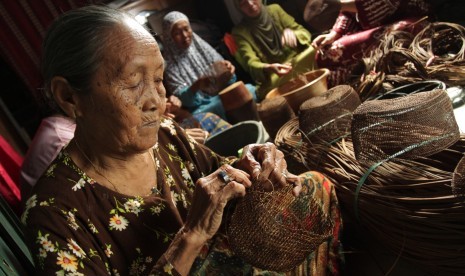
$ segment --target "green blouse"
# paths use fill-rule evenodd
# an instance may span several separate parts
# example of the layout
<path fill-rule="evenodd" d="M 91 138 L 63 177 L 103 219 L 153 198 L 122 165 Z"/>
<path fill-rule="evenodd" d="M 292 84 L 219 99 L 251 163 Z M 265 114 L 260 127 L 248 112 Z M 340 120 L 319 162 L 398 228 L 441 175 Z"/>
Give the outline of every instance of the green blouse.
<path fill-rule="evenodd" d="M 260 45 L 257 44 L 254 38 L 254 34 L 249 31 L 249 27 L 242 22 L 232 29 L 232 34 L 237 46 L 237 50 L 234 56 L 238 62 L 250 75 L 258 85 L 270 85 L 271 79 L 263 70 L 265 64 L 270 63 L 281 63 L 292 62 L 292 59 L 302 52 L 311 47 L 311 35 L 309 31 L 295 21 L 295 19 L 284 11 L 278 4 L 271 4 L 266 7 L 280 33 L 286 28 L 293 30 L 298 41 L 299 46 L 296 48 L 284 47 L 282 55 L 270 57 L 265 55 L 260 49 Z M 313 68 L 313 63 L 310 59 L 308 62 L 309 67 Z"/>

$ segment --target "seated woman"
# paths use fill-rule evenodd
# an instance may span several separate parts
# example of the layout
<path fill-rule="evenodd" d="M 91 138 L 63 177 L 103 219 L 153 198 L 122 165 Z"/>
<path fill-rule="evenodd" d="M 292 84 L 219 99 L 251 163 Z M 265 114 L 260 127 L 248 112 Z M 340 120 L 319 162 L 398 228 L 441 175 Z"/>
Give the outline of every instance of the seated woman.
<path fill-rule="evenodd" d="M 368 55 L 369 51 L 377 46 L 384 33 L 394 29 L 415 32 L 421 30 L 423 24 L 408 25 L 419 20 L 421 16 L 428 15 L 431 10 L 427 0 L 382 0 L 378 1 L 356 0 L 309 0 L 304 11 L 304 18 L 311 27 L 324 31 L 332 28 L 329 32 L 316 37 L 312 44 L 317 50 L 316 59 L 318 66 L 330 69 L 329 85 L 333 86 L 346 83 L 358 61 Z M 408 26 L 413 28 L 406 28 Z"/>
<path fill-rule="evenodd" d="M 257 85 L 257 95 L 260 100 L 264 99 L 267 93 L 273 88 L 287 81 L 291 78 L 315 68 L 314 63 L 314 50 L 311 46 L 311 35 L 304 27 L 299 24 L 277 4 L 273 4 L 268 6 L 263 6 L 260 0 L 234 0 L 236 8 L 240 10 L 243 16 L 242 21 L 232 29 L 232 35 L 237 46 L 237 50 L 234 55 L 239 64 L 248 72 L 255 81 Z"/>
<path fill-rule="evenodd" d="M 35 259 L 37 275 L 183 275 L 190 273 L 204 275 L 215 270 L 218 263 L 230 268 L 242 275 L 251 274 L 252 266 L 240 261 L 223 242 L 219 251 L 215 244 L 222 232 L 221 226 L 225 207 L 232 199 L 244 196 L 252 185 L 263 185 L 267 191 L 291 186 L 294 196 L 302 190 L 301 178 L 287 172 L 283 154 L 271 143 L 250 145 L 244 148 L 242 157 L 238 159 L 226 158 L 219 156 L 186 135 L 175 122 L 164 116 L 166 97 L 163 82 L 164 62 L 155 38 L 128 14 L 107 7 L 89 6 L 64 13 L 51 27 L 45 37 L 43 49 L 43 72 L 46 90 L 52 94 L 61 110 L 76 121 L 75 136 L 60 153 L 34 187 L 22 217 L 32 255 Z M 323 194 L 316 201 L 328 207 L 334 225 L 340 225 L 337 203 L 333 187 L 322 175 L 315 172 L 305 178 L 316 192 Z M 326 250 L 331 261 L 338 249 L 329 246 Z M 320 264 L 319 257 L 313 263 Z"/>
<path fill-rule="evenodd" d="M 181 100 L 183 107 L 188 109 L 193 114 L 205 112 L 211 112 L 216 114 L 226 120 L 225 110 L 217 93 L 230 84 L 236 82 L 235 69 L 231 62 L 224 60 L 222 56 L 206 42 L 196 34 L 192 30 L 187 16 L 180 12 L 174 11 L 164 16 L 163 23 L 163 56 L 166 62 L 165 80 L 164 81 L 169 93 L 176 96 Z M 256 99 L 255 88 L 251 85 L 245 85 L 255 100 Z"/>

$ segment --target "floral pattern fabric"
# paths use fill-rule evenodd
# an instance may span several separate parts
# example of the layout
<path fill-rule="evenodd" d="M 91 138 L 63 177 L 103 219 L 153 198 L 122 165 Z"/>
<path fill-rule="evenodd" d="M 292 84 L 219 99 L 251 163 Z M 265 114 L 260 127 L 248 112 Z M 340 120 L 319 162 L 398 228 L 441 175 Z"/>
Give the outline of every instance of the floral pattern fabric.
<path fill-rule="evenodd" d="M 108 189 L 96 182 L 75 165 L 65 148 L 59 155 L 39 181 L 27 203 L 21 219 L 26 226 L 31 250 L 36 262 L 38 275 L 148 275 L 167 248 L 175 234 L 183 224 L 192 196 L 195 181 L 217 169 L 222 163 L 231 161 L 217 155 L 190 138 L 170 119 L 163 119 L 159 133 L 159 140 L 153 149 L 156 157 L 158 186 L 152 195 L 132 197 L 123 195 Z M 157 274 L 170 274 L 169 264 L 165 264 Z"/>

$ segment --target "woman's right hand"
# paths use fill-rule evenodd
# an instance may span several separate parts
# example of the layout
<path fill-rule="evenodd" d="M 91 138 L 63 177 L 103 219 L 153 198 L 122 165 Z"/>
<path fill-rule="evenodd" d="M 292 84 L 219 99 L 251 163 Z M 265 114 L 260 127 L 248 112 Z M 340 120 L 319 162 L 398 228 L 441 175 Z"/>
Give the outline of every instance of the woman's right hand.
<path fill-rule="evenodd" d="M 224 209 L 226 205 L 231 199 L 244 196 L 247 188 L 251 186 L 250 175 L 242 170 L 236 169 L 229 165 L 223 165 L 213 173 L 205 177 L 201 178 L 197 181 L 192 202 L 192 205 L 188 214 L 186 222 L 184 226 L 184 231 L 188 231 L 191 235 L 195 235 L 200 241 L 205 242 L 212 238 L 219 228 L 221 224 Z M 229 179 L 227 184 L 220 175 L 224 172 Z"/>
<path fill-rule="evenodd" d="M 312 41 L 312 45 L 315 49 L 319 49 L 327 45 L 329 45 L 331 44 L 341 36 L 341 35 L 336 32 L 332 30 L 329 32 L 331 33 L 320 35 L 317 37 Z"/>
<path fill-rule="evenodd" d="M 274 73 L 281 77 L 282 76 L 288 74 L 292 69 L 292 65 L 290 64 L 286 64 L 274 63 L 272 64 L 266 64 L 264 68 L 265 71 L 272 73 Z"/>

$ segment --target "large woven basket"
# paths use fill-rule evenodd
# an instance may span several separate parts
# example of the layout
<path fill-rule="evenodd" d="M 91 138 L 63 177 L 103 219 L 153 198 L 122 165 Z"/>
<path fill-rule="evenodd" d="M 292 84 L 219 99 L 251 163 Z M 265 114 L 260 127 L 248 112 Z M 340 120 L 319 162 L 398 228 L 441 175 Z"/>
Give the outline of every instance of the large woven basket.
<path fill-rule="evenodd" d="M 451 101 L 446 92 L 440 89 L 436 89 L 428 92 L 423 92 L 394 99 L 366 101 L 354 111 L 351 130 L 355 153 L 358 161 L 366 165 L 372 165 L 380 161 L 398 157 L 406 159 L 413 159 L 428 156 L 443 150 L 457 141 L 460 136 L 459 128 L 456 122 Z"/>

